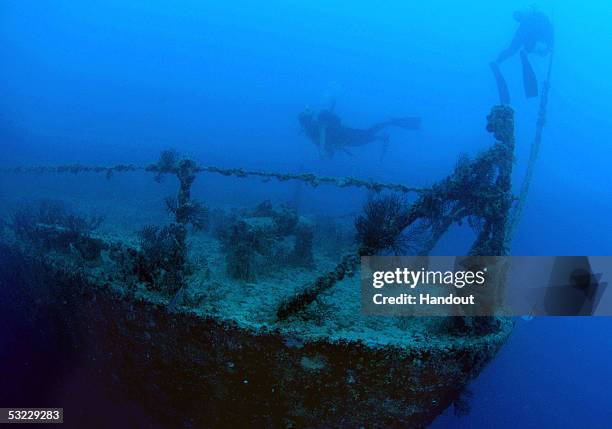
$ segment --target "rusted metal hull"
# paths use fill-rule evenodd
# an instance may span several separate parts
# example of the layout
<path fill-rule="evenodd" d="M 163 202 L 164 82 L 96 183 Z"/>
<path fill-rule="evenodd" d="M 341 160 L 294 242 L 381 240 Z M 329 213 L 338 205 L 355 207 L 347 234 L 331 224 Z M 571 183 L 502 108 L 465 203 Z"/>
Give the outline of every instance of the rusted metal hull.
<path fill-rule="evenodd" d="M 157 420 L 173 427 L 424 427 L 459 397 L 464 387 L 499 350 L 511 330 L 511 322 L 504 320 L 496 333 L 437 346 L 425 343 L 409 347 L 371 347 L 356 341 L 304 341 L 286 336 L 279 330 L 244 328 L 232 322 L 185 312 L 169 312 L 166 305 L 131 298 L 106 285 L 95 283 L 44 257 L 31 257 L 0 243 L 1 260 L 0 269 L 2 311 L 19 309 L 20 317 L 45 329 L 54 330 L 47 338 L 62 338 L 66 354 L 79 357 L 79 362 L 91 362 L 114 388 L 119 388 L 136 401 Z"/>

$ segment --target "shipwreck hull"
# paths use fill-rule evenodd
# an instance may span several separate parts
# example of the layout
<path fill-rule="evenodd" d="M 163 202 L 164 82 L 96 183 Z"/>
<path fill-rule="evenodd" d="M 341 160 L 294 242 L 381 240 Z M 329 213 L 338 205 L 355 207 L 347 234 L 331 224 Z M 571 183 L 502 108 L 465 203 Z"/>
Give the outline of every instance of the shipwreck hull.
<path fill-rule="evenodd" d="M 13 247 L 0 244 L 1 311 L 17 317 L 40 330 L 49 341 L 60 341 L 66 361 L 87 362 L 108 381 L 109 388 L 118 389 L 138 402 L 154 419 L 173 427 L 218 427 L 226 424 L 235 427 L 424 427 L 458 398 L 466 385 L 499 350 L 510 331 L 512 322 L 502 319 L 499 331 L 482 336 L 470 336 L 433 344 L 425 341 L 409 347 L 373 347 L 357 341 L 309 340 L 285 333 L 280 329 L 252 329 L 233 322 L 182 311 L 169 311 L 166 304 L 133 298 L 108 285 L 93 281 L 45 256 L 33 256 Z"/>

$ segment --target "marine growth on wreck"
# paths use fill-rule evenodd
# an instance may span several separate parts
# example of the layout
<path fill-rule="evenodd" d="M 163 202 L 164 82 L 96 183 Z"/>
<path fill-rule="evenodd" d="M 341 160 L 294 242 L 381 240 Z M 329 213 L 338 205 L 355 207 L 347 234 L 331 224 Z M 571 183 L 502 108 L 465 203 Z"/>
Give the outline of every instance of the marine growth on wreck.
<path fill-rule="evenodd" d="M 552 18 L 535 8 L 515 11 L 515 35 L 489 63 L 473 45 L 481 32 L 481 14 L 464 27 L 465 9 L 425 5 L 329 5 L 321 3 L 199 4 L 164 6 L 158 2 L 104 4 L 93 10 L 62 3 L 58 6 L 42 6 L 40 15 L 23 6 L 7 6 L 6 50 L 21 67 L 1 72 L 9 84 L 19 84 L 0 101 L 8 113 L 0 115 L 0 140 L 8 146 L 0 152 L 0 364 L 6 378 L 0 391 L 0 424 L 11 407 L 51 406 L 39 420 L 68 427 L 233 428 L 427 428 L 451 412 L 462 417 L 470 412 L 471 386 L 519 327 L 516 315 L 531 319 L 535 313 L 502 312 L 509 257 L 534 179 L 547 116 L 555 39 Z M 476 289 L 467 299 L 451 276 L 448 296 L 427 295 L 428 304 L 450 311 L 408 314 L 392 306 L 409 294 L 379 296 L 391 304 L 387 313 L 369 312 L 362 288 L 375 258 L 393 261 L 414 257 L 416 273 L 427 274 L 434 257 L 450 253 L 456 266 L 487 276 L 494 292 Z M 582 270 L 570 286 L 586 302 L 593 273 Z M 463 33 L 440 38 L 435 25 L 447 27 L 451 16 L 461 23 Z M 485 313 L 465 311 L 475 296 L 484 300 Z M 379 271 L 380 288 L 400 284 Z M 526 122 L 536 130 L 533 139 L 523 146 Z M 513 104 L 519 79 L 526 99 Z M 485 70 L 490 82 L 481 82 L 475 67 Z M 322 90 L 321 104 L 308 104 Z M 515 77 L 512 58 L 522 67 Z M 56 106 L 41 113 L 38 106 Z"/>
<path fill-rule="evenodd" d="M 404 318 L 371 318 L 360 313 L 356 276 L 362 256 L 390 253 L 426 255 L 452 225 L 466 221 L 477 233 L 470 255 L 503 255 L 507 253 L 509 216 L 514 201 L 509 188 L 514 146 L 513 109 L 496 105 L 488 115 L 486 127 L 495 139 L 489 148 L 471 159 L 463 156 L 449 176 L 427 189 L 348 178 L 319 177 L 311 174 L 283 174 L 203 166 L 172 151 L 165 151 L 152 165 L 21 167 L 5 170 L 3 174 L 101 174 L 112 181 L 115 174 L 151 173 L 158 183 L 172 177 L 178 184 L 177 194 L 162 201 L 172 221 L 164 225 L 153 224 L 121 236 L 98 231 L 104 220 L 100 215 L 83 215 L 56 201 L 44 201 L 20 207 L 5 221 L 2 233 L 2 254 L 17 261 L 20 290 L 8 291 L 8 302 L 17 302 L 28 318 L 41 317 L 38 303 L 34 301 L 34 287 L 48 287 L 46 308 L 61 320 L 60 336 L 68 329 L 70 348 L 83 350 L 112 373 L 113 383 L 134 395 L 163 422 L 176 418 L 198 427 L 211 420 L 219 424 L 274 421 L 283 426 L 360 425 L 378 415 L 381 427 L 393 422 L 422 427 L 461 396 L 465 386 L 502 345 L 511 328 L 511 321 L 497 317 Z M 294 207 L 276 205 L 267 200 L 251 208 L 224 209 L 190 197 L 194 180 L 205 180 L 204 172 L 240 178 L 252 176 L 301 182 L 314 186 L 364 187 L 374 192 L 352 225 L 331 219 L 314 219 L 302 216 Z M 327 392 L 324 402 L 312 395 L 321 388 Z M 36 272 L 42 283 L 33 283 L 26 273 Z M 411 202 L 405 194 L 416 194 Z M 141 384 L 155 374 L 153 381 Z"/>

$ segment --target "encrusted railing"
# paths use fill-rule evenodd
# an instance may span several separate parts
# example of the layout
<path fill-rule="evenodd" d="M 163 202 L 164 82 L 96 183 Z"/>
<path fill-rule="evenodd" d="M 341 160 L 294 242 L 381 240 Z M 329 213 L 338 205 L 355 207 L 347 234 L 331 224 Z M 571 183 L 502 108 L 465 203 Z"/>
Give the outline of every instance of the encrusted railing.
<path fill-rule="evenodd" d="M 511 193 L 511 178 L 514 147 L 514 114 L 512 109 L 506 106 L 495 106 L 487 119 L 487 130 L 492 133 L 497 141 L 492 147 L 472 160 L 463 159 L 458 163 L 454 173 L 428 190 L 422 192 L 416 201 L 405 212 L 400 210 L 393 224 L 381 225 L 379 220 L 390 216 L 366 216 L 362 218 L 361 246 L 355 254 L 345 256 L 335 268 L 304 287 L 302 291 L 281 304 L 277 313 L 279 319 L 284 319 L 304 309 L 322 293 L 357 270 L 361 256 L 371 256 L 385 249 L 381 246 L 389 247 L 406 230 L 419 221 L 423 223 L 420 244 L 414 252 L 418 255 L 427 255 L 452 224 L 460 223 L 467 218 L 477 231 L 477 237 L 470 250 L 470 255 L 489 255 L 502 256 L 508 253 L 505 240 L 509 213 L 513 199 Z M 478 330 L 486 330 L 492 326 L 493 318 L 477 318 L 473 319 L 455 318 L 458 329 L 467 323 L 471 325 L 478 324 Z M 385 210 L 385 204 L 380 205 L 372 211 Z"/>
<path fill-rule="evenodd" d="M 470 250 L 470 255 L 490 255 L 501 256 L 507 254 L 507 232 L 509 225 L 509 212 L 512 206 L 511 179 L 514 145 L 514 112 L 508 106 L 495 106 L 488 117 L 487 130 L 493 134 L 496 140 L 492 147 L 472 160 L 461 158 L 452 174 L 430 188 L 420 188 L 397 184 L 376 182 L 347 177 L 343 178 L 323 177 L 307 173 L 299 174 L 268 172 L 210 166 L 198 166 L 193 160 L 179 158 L 173 151 L 165 151 L 156 164 L 145 166 L 132 165 L 100 166 L 74 165 L 0 168 L 1 173 L 102 173 L 109 179 L 116 173 L 136 172 L 140 171 L 155 173 L 159 180 L 163 174 L 174 174 L 181 184 L 175 203 L 168 204 L 176 218 L 172 230 L 181 254 L 186 255 L 186 224 L 197 224 L 198 203 L 191 199 L 190 190 L 197 173 L 209 173 L 240 178 L 253 177 L 282 181 L 297 180 L 314 187 L 321 185 L 364 188 L 375 192 L 388 191 L 395 193 L 418 193 L 418 198 L 411 205 L 391 200 L 374 202 L 358 220 L 359 249 L 354 253 L 345 255 L 335 269 L 318 277 L 280 305 L 277 314 L 279 320 L 286 319 L 306 308 L 324 292 L 346 277 L 356 272 L 362 256 L 374 255 L 394 245 L 402 234 L 419 223 L 417 246 L 411 246 L 412 252 L 421 255 L 429 254 L 439 240 L 451 226 L 467 219 L 477 232 L 477 237 Z M 176 270 L 177 285 L 175 299 L 184 290 L 187 272 L 186 257 L 178 259 Z M 490 318 L 478 318 L 479 328 L 492 326 Z M 456 318 L 459 324 L 465 324 L 466 318 Z"/>
<path fill-rule="evenodd" d="M 417 193 L 424 192 L 428 189 L 398 184 L 364 180 L 351 177 L 332 177 L 320 176 L 310 173 L 283 173 L 248 170 L 237 168 L 225 168 L 214 166 L 194 166 L 193 173 L 209 173 L 240 178 L 257 177 L 267 180 L 274 179 L 281 182 L 293 180 L 303 182 L 313 187 L 324 185 L 330 185 L 342 188 L 351 187 L 364 188 L 375 192 L 390 191 L 404 193 Z M 55 166 L 37 166 L 0 168 L 0 173 L 14 173 L 18 174 L 25 173 L 37 174 L 48 173 L 70 173 L 74 174 L 85 173 L 97 173 L 104 174 L 109 178 L 116 173 L 138 172 L 142 171 L 156 173 L 177 173 L 172 169 L 165 168 L 155 164 L 145 166 L 139 165 L 92 166 L 77 164 Z"/>

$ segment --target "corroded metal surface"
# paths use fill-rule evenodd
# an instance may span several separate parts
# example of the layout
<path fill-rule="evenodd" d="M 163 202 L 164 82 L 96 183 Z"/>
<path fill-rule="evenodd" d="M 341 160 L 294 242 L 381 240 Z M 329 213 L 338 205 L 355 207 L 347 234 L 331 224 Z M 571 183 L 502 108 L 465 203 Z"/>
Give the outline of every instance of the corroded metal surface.
<path fill-rule="evenodd" d="M 89 240 L 77 260 L 29 249 L 27 243 L 9 245 L 0 241 L 0 312 L 15 314 L 45 332 L 47 338 L 62 338 L 66 355 L 76 356 L 108 374 L 108 383 L 118 386 L 144 405 L 149 412 L 172 427 L 424 427 L 461 395 L 465 386 L 497 352 L 511 330 L 511 322 L 501 318 L 450 318 L 449 333 L 439 334 L 438 341 L 410 341 L 400 345 L 374 346 L 355 340 L 307 339 L 284 332 L 281 323 L 265 329 L 208 316 L 153 298 L 137 297 L 130 288 L 105 281 L 104 273 L 94 276 L 82 267 L 83 254 L 97 256 L 102 245 Z M 188 160 L 175 161 L 170 153 L 157 164 L 145 167 L 126 165 L 113 167 L 79 166 L 18 168 L 7 170 L 16 173 L 64 173 L 99 172 L 111 177 L 114 172 L 145 171 L 176 175 L 180 182 L 175 215 L 182 232 L 194 207 L 189 190 L 198 171 L 241 177 L 255 176 L 283 180 L 300 180 L 313 185 L 358 186 L 377 191 L 420 192 L 399 231 L 420 220 L 426 220 L 428 238 L 418 254 L 427 254 L 451 225 L 465 219 L 478 219 L 476 240 L 469 253 L 473 255 L 506 255 L 508 214 L 511 206 L 510 183 L 514 145 L 513 110 L 504 106 L 495 106 L 488 118 L 487 128 L 498 142 L 472 160 L 461 160 L 452 174 L 428 190 L 358 180 L 322 178 L 306 174 L 298 175 L 202 167 Z M 333 271 L 325 273 L 281 304 L 278 314 L 281 320 L 306 308 L 320 294 L 356 270 L 360 256 L 373 254 L 380 250 L 362 245 L 355 255 L 346 255 Z M 185 241 L 176 239 L 178 250 L 185 249 Z M 179 261 L 177 271 L 187 267 Z M 50 229 L 56 236 L 60 230 Z M 131 256 L 139 253 L 131 248 Z"/>
<path fill-rule="evenodd" d="M 11 266 L 0 266 L 0 281 L 15 285 L 13 290 L 2 289 L 2 305 L 20 309 L 23 317 L 49 331 L 48 338 L 64 338 L 66 355 L 77 355 L 79 361 L 90 363 L 103 373 L 111 384 L 142 404 L 148 412 L 171 427 L 388 427 L 424 427 L 461 395 L 463 388 L 495 354 L 504 342 L 511 328 L 507 320 L 497 333 L 457 341 L 453 338 L 434 346 L 424 341 L 407 347 L 371 347 L 356 341 L 304 341 L 275 329 L 251 329 L 231 322 L 184 312 L 170 312 L 165 304 L 133 299 L 108 285 L 95 283 L 47 259 L 29 257 L 0 244 L 0 254 Z"/>

